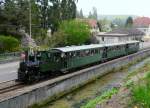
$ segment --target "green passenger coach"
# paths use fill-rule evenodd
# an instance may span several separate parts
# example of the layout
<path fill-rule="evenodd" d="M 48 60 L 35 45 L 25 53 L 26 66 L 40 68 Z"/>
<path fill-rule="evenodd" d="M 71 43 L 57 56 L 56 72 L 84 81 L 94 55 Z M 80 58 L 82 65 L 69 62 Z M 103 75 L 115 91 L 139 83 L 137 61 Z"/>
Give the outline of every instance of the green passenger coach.
<path fill-rule="evenodd" d="M 67 70 L 83 66 L 89 64 L 101 61 L 102 59 L 104 46 L 99 44 L 95 45 L 91 45 L 75 46 L 67 47 L 59 48 L 55 48 L 50 50 L 53 51 L 57 52 L 60 56 L 61 68 L 57 68 L 57 70 L 60 69 L 62 69 L 59 71 L 63 72 L 67 71 Z"/>

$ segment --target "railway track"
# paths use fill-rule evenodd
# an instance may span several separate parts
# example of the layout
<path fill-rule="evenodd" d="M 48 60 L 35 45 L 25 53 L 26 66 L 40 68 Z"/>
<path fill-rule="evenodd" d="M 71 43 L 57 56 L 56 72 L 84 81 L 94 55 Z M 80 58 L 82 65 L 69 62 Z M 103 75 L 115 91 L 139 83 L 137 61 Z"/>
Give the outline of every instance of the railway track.
<path fill-rule="evenodd" d="M 6 93 L 11 91 L 16 90 L 25 86 L 26 85 L 24 85 L 21 83 L 16 83 L 18 84 L 8 86 L 1 88 L 0 89 L 0 94 Z"/>

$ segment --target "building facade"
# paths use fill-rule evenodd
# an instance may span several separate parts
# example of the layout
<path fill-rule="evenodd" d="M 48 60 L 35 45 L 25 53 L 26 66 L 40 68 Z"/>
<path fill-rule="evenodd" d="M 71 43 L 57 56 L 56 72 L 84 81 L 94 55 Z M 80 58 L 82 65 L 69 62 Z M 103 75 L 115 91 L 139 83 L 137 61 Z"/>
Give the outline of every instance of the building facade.
<path fill-rule="evenodd" d="M 97 35 L 97 39 L 99 42 L 100 43 L 112 43 L 123 42 L 127 41 L 136 40 L 141 41 L 143 39 L 144 33 L 137 29 L 129 28 L 131 29 L 117 29 L 110 32 L 105 33 L 101 34 L 99 34 Z"/>

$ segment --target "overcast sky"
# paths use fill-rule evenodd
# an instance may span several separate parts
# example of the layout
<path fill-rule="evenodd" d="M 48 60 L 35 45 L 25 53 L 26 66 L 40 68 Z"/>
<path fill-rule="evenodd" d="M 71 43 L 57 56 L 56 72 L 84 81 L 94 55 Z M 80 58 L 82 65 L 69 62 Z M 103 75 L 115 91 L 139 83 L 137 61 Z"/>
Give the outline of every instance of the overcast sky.
<path fill-rule="evenodd" d="M 78 4 L 77 5 L 79 11 L 82 8 L 84 14 L 88 15 L 89 11 L 93 9 L 92 8 L 93 6 L 97 8 L 98 14 L 103 15 L 134 15 L 145 16 L 149 16 L 150 18 L 150 0 L 78 0 Z"/>

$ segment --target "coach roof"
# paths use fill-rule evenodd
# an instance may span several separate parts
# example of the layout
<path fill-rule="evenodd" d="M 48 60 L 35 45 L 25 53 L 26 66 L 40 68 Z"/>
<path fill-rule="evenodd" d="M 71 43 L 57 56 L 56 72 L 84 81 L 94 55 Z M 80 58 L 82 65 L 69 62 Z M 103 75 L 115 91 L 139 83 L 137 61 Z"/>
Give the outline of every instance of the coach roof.
<path fill-rule="evenodd" d="M 78 51 L 81 50 L 91 49 L 103 47 L 105 46 L 102 44 L 90 44 L 92 45 L 88 45 L 76 46 L 69 46 L 57 48 L 52 48 L 52 50 L 58 50 L 64 52 Z"/>
<path fill-rule="evenodd" d="M 57 50 L 63 52 L 68 52 L 77 51 L 90 49 L 101 48 L 107 46 L 107 47 L 110 46 L 123 45 L 124 44 L 135 43 L 139 41 L 130 41 L 128 42 L 122 42 L 118 43 L 106 44 L 94 44 L 88 45 L 74 46 L 70 46 L 55 48 L 50 49 L 53 50 Z"/>

